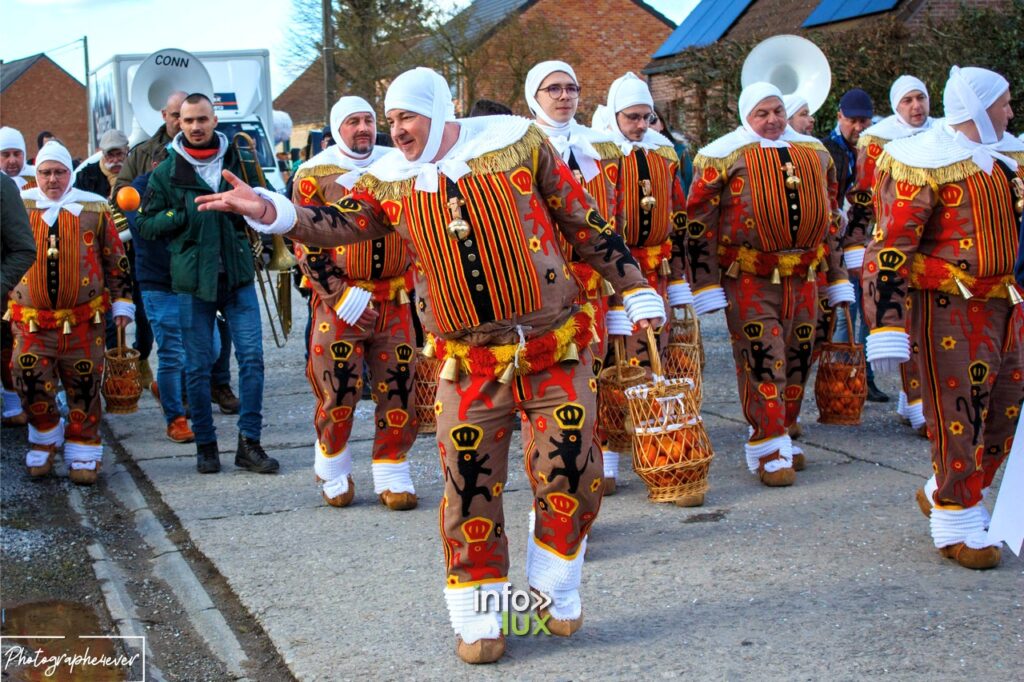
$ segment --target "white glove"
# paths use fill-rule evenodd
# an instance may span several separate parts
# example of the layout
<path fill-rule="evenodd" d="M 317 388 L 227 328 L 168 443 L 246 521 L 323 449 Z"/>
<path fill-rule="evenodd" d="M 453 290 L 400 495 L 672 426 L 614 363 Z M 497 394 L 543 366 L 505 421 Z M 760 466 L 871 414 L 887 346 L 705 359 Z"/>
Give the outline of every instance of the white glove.
<path fill-rule="evenodd" d="M 686 305 L 693 303 L 693 295 L 689 283 L 683 280 L 671 282 L 668 286 L 668 301 L 670 306 L 674 307 Z"/>
<path fill-rule="evenodd" d="M 623 309 L 610 309 L 606 314 L 606 328 L 607 334 L 611 335 L 630 336 L 633 332 L 633 325 L 630 321 L 629 318 Z"/>
<path fill-rule="evenodd" d="M 833 308 L 843 303 L 851 304 L 855 303 L 855 291 L 851 282 L 844 280 L 830 285 L 826 288 L 826 292 L 829 306 Z"/>
<path fill-rule="evenodd" d="M 273 204 L 276 211 L 277 217 L 275 221 L 268 225 L 252 220 L 248 216 L 244 216 L 245 221 L 250 227 L 258 232 L 268 234 L 282 234 L 288 232 L 295 224 L 297 217 L 295 207 L 290 199 L 276 192 L 270 191 L 260 187 L 252 187 L 254 191 L 265 200 Z"/>
<path fill-rule="evenodd" d="M 350 325 L 355 324 L 360 318 L 364 312 L 372 297 L 371 292 L 355 286 L 349 286 L 336 305 L 335 310 L 338 318 Z"/>
<path fill-rule="evenodd" d="M 868 335 L 866 346 L 866 358 L 871 364 L 876 374 L 888 374 L 898 371 L 900 364 L 910 359 L 910 339 L 907 333 L 899 331 L 876 331 Z"/>
<path fill-rule="evenodd" d="M 653 326 L 658 327 L 662 325 L 667 321 L 664 300 L 653 288 L 644 287 L 627 293 L 622 297 L 626 313 L 631 321 L 635 324 L 641 320 L 658 320 Z"/>
<path fill-rule="evenodd" d="M 134 321 L 136 307 L 134 303 L 127 301 L 115 300 L 112 304 L 112 316 L 116 318 L 122 316 Z"/>
<path fill-rule="evenodd" d="M 130 229 L 125 229 L 117 233 L 122 243 L 126 243 L 131 241 L 132 237 Z"/>
<path fill-rule="evenodd" d="M 726 308 L 728 303 L 723 290 L 720 286 L 712 286 L 704 289 L 694 294 L 693 299 L 694 310 L 700 315 L 717 311 Z"/>

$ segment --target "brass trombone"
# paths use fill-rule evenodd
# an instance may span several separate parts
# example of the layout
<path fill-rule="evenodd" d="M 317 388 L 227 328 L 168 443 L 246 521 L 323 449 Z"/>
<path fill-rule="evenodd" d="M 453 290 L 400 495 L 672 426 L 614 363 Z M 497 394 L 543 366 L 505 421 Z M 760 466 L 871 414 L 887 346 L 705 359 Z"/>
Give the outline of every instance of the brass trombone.
<path fill-rule="evenodd" d="M 263 245 L 260 234 L 247 226 L 246 231 L 253 254 L 256 276 L 275 342 L 278 348 L 285 346 L 292 326 L 291 271 L 298 261 L 288 249 L 281 235 L 272 235 L 272 251 L 269 262 L 265 264 L 262 257 Z M 246 132 L 237 132 L 231 140 L 239 159 L 239 168 L 242 179 L 251 186 L 266 186 L 254 140 Z M 276 272 L 278 279 L 275 287 L 271 279 L 271 272 Z M 275 324 L 275 310 L 277 319 Z"/>

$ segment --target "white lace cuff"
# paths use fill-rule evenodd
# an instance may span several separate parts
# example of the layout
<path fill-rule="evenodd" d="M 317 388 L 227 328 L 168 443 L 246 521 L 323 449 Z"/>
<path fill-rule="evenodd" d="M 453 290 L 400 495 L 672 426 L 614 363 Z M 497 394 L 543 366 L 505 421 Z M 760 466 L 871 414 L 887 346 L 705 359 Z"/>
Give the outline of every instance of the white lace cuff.
<path fill-rule="evenodd" d="M 126 243 L 132 239 L 131 231 L 128 229 L 124 229 L 119 232 L 118 235 L 122 243 Z"/>
<path fill-rule="evenodd" d="M 364 289 L 353 286 L 349 286 L 336 305 L 335 310 L 338 318 L 350 325 L 355 324 L 361 317 L 372 297 L 372 293 Z"/>
<path fill-rule="evenodd" d="M 826 292 L 829 306 L 833 308 L 843 303 L 851 304 L 855 303 L 855 291 L 852 283 L 846 280 L 842 280 L 828 286 Z"/>
<path fill-rule="evenodd" d="M 623 298 L 626 314 L 634 324 L 644 319 L 658 320 L 654 326 L 658 327 L 664 324 L 666 319 L 664 300 L 653 288 L 644 287 L 625 294 Z"/>
<path fill-rule="evenodd" d="M 606 315 L 606 330 L 609 335 L 613 335 L 630 336 L 633 332 L 633 325 L 623 309 L 610 309 Z"/>
<path fill-rule="evenodd" d="M 693 297 L 693 303 L 695 311 L 700 315 L 706 314 L 723 309 L 727 306 L 727 300 L 723 289 L 719 286 L 712 286 L 701 290 L 695 293 Z"/>
<path fill-rule="evenodd" d="M 908 334 L 901 331 L 893 330 L 889 331 L 876 331 L 869 334 L 866 344 L 866 360 L 871 363 L 876 373 L 891 373 L 898 370 L 900 364 L 910 359 L 910 342 Z"/>
<path fill-rule="evenodd" d="M 864 256 L 866 249 L 863 247 L 858 246 L 856 247 L 849 247 L 843 251 L 843 260 L 844 264 L 847 269 L 854 268 L 862 268 Z"/>
<path fill-rule="evenodd" d="M 272 203 L 276 211 L 277 216 L 275 222 L 268 224 L 259 223 L 245 215 L 244 219 L 250 227 L 258 232 L 268 234 L 284 234 L 294 227 L 297 217 L 294 204 L 286 197 L 276 192 L 270 191 L 260 187 L 254 187 L 253 190 L 263 199 Z"/>
<path fill-rule="evenodd" d="M 133 321 L 135 318 L 135 304 L 129 301 L 115 300 L 112 304 L 112 314 L 114 318 L 121 316 L 126 317 Z"/>
<path fill-rule="evenodd" d="M 674 307 L 692 304 L 693 300 L 693 295 L 689 283 L 683 280 L 679 280 L 670 283 L 668 287 L 668 301 L 670 306 Z"/>

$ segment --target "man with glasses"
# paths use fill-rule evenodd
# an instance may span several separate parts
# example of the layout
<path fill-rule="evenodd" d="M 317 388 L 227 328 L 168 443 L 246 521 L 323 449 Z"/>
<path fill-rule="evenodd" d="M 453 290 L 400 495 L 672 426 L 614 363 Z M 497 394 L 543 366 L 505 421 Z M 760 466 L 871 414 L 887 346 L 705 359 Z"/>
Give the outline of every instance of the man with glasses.
<path fill-rule="evenodd" d="M 649 127 L 657 120 L 651 94 L 646 83 L 630 72 L 613 82 L 608 93 L 607 105 L 599 105 L 594 116 L 594 129 L 609 132 L 623 156 L 618 175 L 619 188 L 617 228 L 633 257 L 640 265 L 647 281 L 673 307 L 680 307 L 693 301 L 685 275 L 684 243 L 686 226 L 685 197 L 678 174 L 679 160 L 672 141 Z M 651 355 L 659 352 L 659 348 L 649 349 L 645 334 L 636 334 L 623 308 L 621 291 L 610 297 L 606 322 L 607 334 L 625 336 L 627 361 L 649 368 Z M 606 490 L 614 492 L 619 454 L 606 443 L 604 447 Z M 703 494 L 685 497 L 676 502 L 680 506 L 699 506 L 703 501 Z M 669 326 L 664 325 L 659 336 L 659 345 L 666 343 Z"/>

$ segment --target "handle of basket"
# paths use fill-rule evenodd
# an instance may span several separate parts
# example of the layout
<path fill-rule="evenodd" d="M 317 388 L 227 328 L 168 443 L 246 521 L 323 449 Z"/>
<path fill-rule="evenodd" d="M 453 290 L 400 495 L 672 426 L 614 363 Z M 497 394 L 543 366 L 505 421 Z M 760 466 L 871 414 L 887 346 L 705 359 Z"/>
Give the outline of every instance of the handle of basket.
<path fill-rule="evenodd" d="M 853 328 L 852 319 L 850 311 L 850 303 L 842 303 L 840 306 L 845 317 L 846 325 L 848 332 L 848 339 L 851 344 L 856 344 L 856 336 Z"/>
<path fill-rule="evenodd" d="M 653 326 L 649 324 L 646 328 L 646 332 L 648 343 L 648 354 L 650 359 L 651 369 L 655 376 L 662 376 L 662 368 L 659 350 L 655 333 Z"/>
<path fill-rule="evenodd" d="M 124 326 L 116 325 L 117 347 L 119 355 L 123 356 L 125 349 L 125 331 Z"/>

